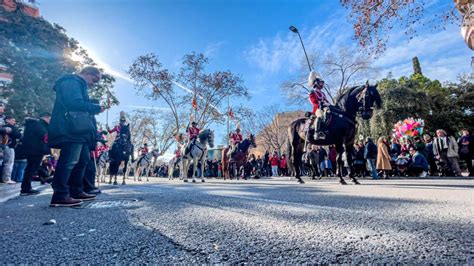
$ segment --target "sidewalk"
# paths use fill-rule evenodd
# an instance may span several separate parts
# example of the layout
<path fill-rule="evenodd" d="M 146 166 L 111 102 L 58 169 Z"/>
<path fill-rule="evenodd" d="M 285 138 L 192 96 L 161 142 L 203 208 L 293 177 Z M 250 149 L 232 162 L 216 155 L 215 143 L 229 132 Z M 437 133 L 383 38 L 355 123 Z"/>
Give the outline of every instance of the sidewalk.
<path fill-rule="evenodd" d="M 20 195 L 21 185 L 21 183 L 11 184 L 0 183 L 0 203 L 6 202 L 7 201 Z M 49 184 L 42 185 L 38 182 L 32 182 L 32 189 L 36 189 L 47 186 Z"/>

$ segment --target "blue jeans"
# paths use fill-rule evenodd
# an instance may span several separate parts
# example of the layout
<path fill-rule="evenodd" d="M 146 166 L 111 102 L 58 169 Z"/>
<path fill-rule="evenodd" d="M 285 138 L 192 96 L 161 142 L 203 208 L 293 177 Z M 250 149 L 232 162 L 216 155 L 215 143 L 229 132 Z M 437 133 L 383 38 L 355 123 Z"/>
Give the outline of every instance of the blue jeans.
<path fill-rule="evenodd" d="M 21 159 L 23 160 L 15 160 L 14 163 L 12 173 L 12 180 L 18 182 L 22 182 L 24 175 L 25 169 L 27 165 L 27 160 L 25 159 Z"/>
<path fill-rule="evenodd" d="M 58 161 L 52 184 L 53 192 L 53 200 L 62 200 L 70 196 L 75 197 L 73 196 L 83 192 L 83 180 L 87 164 L 90 160 L 90 154 L 88 146 L 86 143 L 65 143 L 61 148 L 61 152 Z"/>
<path fill-rule="evenodd" d="M 370 169 L 371 167 L 371 172 L 373 179 L 379 179 L 376 169 L 375 163 L 375 159 L 367 159 L 367 163 L 368 162 Z"/>

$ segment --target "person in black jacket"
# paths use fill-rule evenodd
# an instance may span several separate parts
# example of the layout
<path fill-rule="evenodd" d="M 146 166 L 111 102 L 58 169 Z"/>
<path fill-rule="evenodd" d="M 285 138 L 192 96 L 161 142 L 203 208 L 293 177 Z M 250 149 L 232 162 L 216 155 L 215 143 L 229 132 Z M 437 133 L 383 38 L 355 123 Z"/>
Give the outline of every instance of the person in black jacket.
<path fill-rule="evenodd" d="M 3 151 L 3 161 L 2 178 L 4 183 L 10 184 L 14 184 L 17 182 L 12 181 L 11 178 L 15 156 L 15 152 L 14 148 L 16 147 L 17 142 L 22 136 L 17 127 L 16 126 L 16 119 L 10 116 L 6 116 L 4 120 L 5 122 L 4 129 L 5 127 L 5 132 L 11 132 L 7 134 L 8 138 L 5 139 L 6 143 Z"/>
<path fill-rule="evenodd" d="M 23 180 L 21 186 L 21 190 L 20 195 L 24 196 L 37 194 L 40 192 L 31 188 L 31 184 L 32 178 L 37 172 L 41 164 L 44 155 L 50 154 L 50 149 L 48 146 L 48 128 L 51 117 L 50 113 L 45 112 L 40 115 L 39 119 L 29 118 L 25 119 L 25 128 L 23 141 L 21 149 L 27 158 L 27 164 Z"/>
<path fill-rule="evenodd" d="M 52 187 L 54 192 L 51 201 L 50 207 L 69 206 L 76 206 L 82 204 L 82 200 L 92 200 L 96 196 L 87 194 L 83 192 L 83 181 L 86 164 L 90 161 L 89 149 L 90 143 L 94 142 L 97 133 L 92 123 L 92 116 L 97 114 L 105 110 L 105 108 L 91 102 L 88 95 L 88 89 L 100 81 L 101 77 L 100 71 L 94 67 L 86 67 L 78 74 L 70 75 L 66 75 L 60 78 L 55 84 L 56 97 L 51 119 L 51 122 L 48 130 L 49 144 L 51 148 L 60 148 L 61 152 L 53 179 Z M 87 131 L 81 126 L 81 130 L 77 130 L 78 122 L 82 125 L 90 125 Z M 77 119 L 73 120 L 71 115 L 75 115 Z"/>
<path fill-rule="evenodd" d="M 376 168 L 375 161 L 377 158 L 377 147 L 373 142 L 371 138 L 367 137 L 364 152 L 364 158 L 367 162 L 371 169 L 371 171 L 373 179 L 379 179 L 378 172 L 377 174 Z"/>

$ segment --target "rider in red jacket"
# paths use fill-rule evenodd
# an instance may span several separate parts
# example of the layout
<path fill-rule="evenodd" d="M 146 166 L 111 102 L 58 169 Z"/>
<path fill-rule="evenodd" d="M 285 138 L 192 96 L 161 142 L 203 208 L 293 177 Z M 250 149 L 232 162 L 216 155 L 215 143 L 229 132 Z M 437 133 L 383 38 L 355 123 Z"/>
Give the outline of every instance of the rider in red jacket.
<path fill-rule="evenodd" d="M 240 143 L 241 142 L 243 141 L 243 137 L 241 133 L 240 132 L 240 128 L 236 128 L 235 132 L 230 133 L 230 137 L 232 146 L 231 151 L 231 156 L 233 156 L 235 152 L 236 152 L 238 147 Z"/>
<path fill-rule="evenodd" d="M 320 131 L 321 123 L 321 119 L 323 115 L 322 107 L 326 103 L 328 103 L 326 96 L 323 91 L 324 86 L 324 82 L 319 75 L 315 72 L 311 71 L 308 78 L 308 86 L 312 89 L 309 95 L 309 99 L 313 107 L 313 112 L 312 120 L 316 117 L 315 126 L 315 139 L 325 139 L 326 136 L 324 132 Z"/>

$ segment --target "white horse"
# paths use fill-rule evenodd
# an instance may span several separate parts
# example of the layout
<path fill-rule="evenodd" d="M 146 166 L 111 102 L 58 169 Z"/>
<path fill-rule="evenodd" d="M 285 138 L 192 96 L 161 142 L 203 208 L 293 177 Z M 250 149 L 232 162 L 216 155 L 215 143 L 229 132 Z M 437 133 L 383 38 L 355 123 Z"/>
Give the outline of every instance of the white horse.
<path fill-rule="evenodd" d="M 108 152 L 107 151 L 103 151 L 99 156 L 96 163 L 97 163 L 97 178 L 98 182 L 100 182 L 105 183 L 106 181 L 105 180 L 107 172 L 108 172 L 109 164 Z"/>
<path fill-rule="evenodd" d="M 134 177 L 134 181 L 139 180 L 137 181 L 142 181 L 142 174 L 145 169 L 145 174 L 148 182 L 149 178 L 150 166 L 154 165 L 154 162 L 159 155 L 159 151 L 157 150 L 153 150 L 152 152 L 148 153 L 144 156 L 143 156 L 132 164 L 133 171 Z"/>
<path fill-rule="evenodd" d="M 168 163 L 168 176 L 169 180 L 173 180 L 174 178 L 174 174 L 178 167 L 179 170 L 181 159 L 182 158 L 173 157 Z"/>
<path fill-rule="evenodd" d="M 188 182 L 188 172 L 191 161 L 193 163 L 192 172 L 192 181 L 195 182 L 196 167 L 199 161 L 201 164 L 201 181 L 205 183 L 204 176 L 204 171 L 207 154 L 207 146 L 209 145 L 210 149 L 214 147 L 214 133 L 211 129 L 206 129 L 201 132 L 194 143 L 191 142 L 184 146 L 181 153 L 183 155 L 181 159 L 180 175 L 184 182 Z"/>

